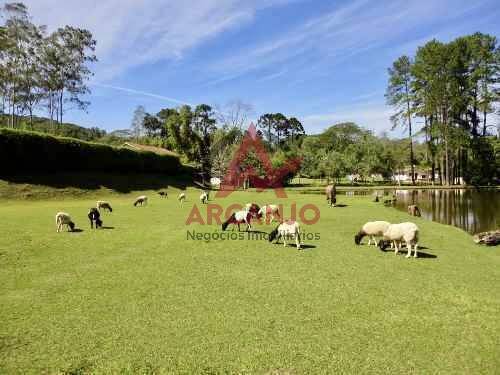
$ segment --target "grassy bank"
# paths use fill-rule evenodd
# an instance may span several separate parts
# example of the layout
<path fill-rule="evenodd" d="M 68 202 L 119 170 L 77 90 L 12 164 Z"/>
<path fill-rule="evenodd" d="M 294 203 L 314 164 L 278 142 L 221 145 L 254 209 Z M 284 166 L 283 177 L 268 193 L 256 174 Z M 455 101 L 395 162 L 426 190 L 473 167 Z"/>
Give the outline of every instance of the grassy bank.
<path fill-rule="evenodd" d="M 500 248 L 485 248 L 473 244 L 469 235 L 459 229 L 413 218 L 421 229 L 422 258 L 408 259 L 364 245 L 355 247 L 352 236 L 364 222 L 378 218 L 394 222 L 409 220 L 407 214 L 371 202 L 369 197 L 341 197 L 340 202 L 347 207 L 328 208 L 321 196 L 290 193 L 285 214 L 293 201 L 299 208 L 311 202 L 322 209 L 319 223 L 302 228 L 321 237 L 306 239 L 307 250 L 299 252 L 294 248 L 270 244 L 263 240 L 186 240 L 187 229 L 204 233 L 218 231 L 220 226 L 184 225 L 193 203 L 198 203 L 199 191 L 188 189 L 188 202 L 181 206 L 173 197 L 178 191 L 170 187 L 171 198 L 162 200 L 152 194 L 149 207 L 133 208 L 132 194 L 99 196 L 112 201 L 114 212 L 104 215 L 105 230 L 89 230 L 86 213 L 95 200 L 85 196 L 73 199 L 28 201 L 4 200 L 0 208 L 0 359 L 0 373 L 264 373 L 278 370 L 291 373 L 496 373 L 500 367 L 500 333 L 498 281 L 500 277 Z M 227 207 L 230 203 L 279 202 L 272 193 L 238 193 L 214 202 Z M 82 233 L 55 233 L 54 216 L 59 209 L 71 213 Z M 256 225 L 255 231 L 270 232 L 272 225 Z"/>
<path fill-rule="evenodd" d="M 171 176 L 160 174 L 139 174 L 81 173 L 59 173 L 50 174 L 36 174 L 21 176 L 0 176 L 0 199 L 7 200 L 53 200 L 82 198 L 92 198 L 106 196 L 121 196 L 125 194 L 141 193 L 146 190 L 159 190 L 168 188 L 183 189 L 192 184 L 190 175 L 179 175 Z M 187 173 L 180 170 L 179 173 Z"/>

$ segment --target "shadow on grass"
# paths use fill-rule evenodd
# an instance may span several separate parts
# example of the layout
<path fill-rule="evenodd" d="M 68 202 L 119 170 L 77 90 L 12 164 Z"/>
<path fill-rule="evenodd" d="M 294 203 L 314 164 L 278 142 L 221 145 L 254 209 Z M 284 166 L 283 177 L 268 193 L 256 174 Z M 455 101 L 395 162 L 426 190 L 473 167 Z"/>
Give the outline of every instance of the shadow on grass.
<path fill-rule="evenodd" d="M 263 234 L 268 235 L 268 232 L 263 231 L 259 230 L 252 230 L 248 232 L 259 234 Z"/>
<path fill-rule="evenodd" d="M 70 188 L 76 188 L 86 190 L 97 190 L 103 187 L 122 193 L 128 193 L 133 191 L 166 189 L 169 187 L 185 190 L 188 186 L 193 186 L 192 177 L 188 174 L 167 175 L 155 174 L 115 174 L 98 172 L 72 173 L 61 172 L 52 174 L 30 173 L 23 175 L 0 175 L 0 179 L 7 181 L 10 183 L 38 185 L 46 186 L 59 189 Z"/>
<path fill-rule="evenodd" d="M 314 245 L 301 244 L 301 246 L 300 250 L 302 250 L 313 249 L 317 247 Z M 286 248 L 292 247 L 293 248 L 297 248 L 296 244 L 294 243 L 288 243 L 286 246 Z M 282 242 L 277 242 L 279 243 L 273 243 L 273 245 L 278 245 L 282 247 L 284 247 Z"/>
<path fill-rule="evenodd" d="M 116 228 L 112 226 L 103 226 L 99 228 L 101 229 L 108 230 L 112 230 Z"/>
<path fill-rule="evenodd" d="M 437 257 L 437 255 L 420 251 L 420 249 L 427 249 L 429 248 L 423 246 L 418 248 L 418 258 L 429 259 L 436 259 Z M 406 256 L 407 254 L 407 249 L 405 248 L 399 250 L 398 255 L 402 255 Z M 394 253 L 394 250 L 389 248 L 387 248 L 384 250 L 382 250 L 379 248 L 380 251 L 385 252 L 390 252 Z"/>
<path fill-rule="evenodd" d="M 76 228 L 71 231 L 67 233 L 80 233 L 84 231 L 83 229 Z"/>

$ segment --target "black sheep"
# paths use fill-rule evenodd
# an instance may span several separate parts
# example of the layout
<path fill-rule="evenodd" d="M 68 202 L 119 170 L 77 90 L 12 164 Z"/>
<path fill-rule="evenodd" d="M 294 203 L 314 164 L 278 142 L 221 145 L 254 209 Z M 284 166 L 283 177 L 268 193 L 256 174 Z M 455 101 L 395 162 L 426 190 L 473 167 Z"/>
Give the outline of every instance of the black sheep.
<path fill-rule="evenodd" d="M 100 214 L 97 208 L 93 207 L 94 208 L 90 208 L 88 215 L 89 220 L 90 220 L 91 227 L 93 230 L 94 226 L 93 225 L 95 220 L 96 229 L 100 227 L 102 227 L 103 222 L 102 221 L 100 218 Z"/>

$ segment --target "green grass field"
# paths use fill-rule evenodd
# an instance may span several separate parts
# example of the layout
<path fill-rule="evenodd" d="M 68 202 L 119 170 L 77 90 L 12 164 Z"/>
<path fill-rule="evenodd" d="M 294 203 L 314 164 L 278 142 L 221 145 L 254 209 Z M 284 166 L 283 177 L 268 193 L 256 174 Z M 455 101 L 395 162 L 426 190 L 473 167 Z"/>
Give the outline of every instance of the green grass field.
<path fill-rule="evenodd" d="M 470 236 L 459 229 L 413 218 L 421 230 L 422 258 L 409 259 L 366 246 L 354 246 L 353 236 L 365 221 L 382 219 L 394 222 L 411 220 L 405 213 L 371 202 L 369 197 L 338 197 L 347 207 L 327 208 L 323 196 L 291 193 L 286 203 L 297 202 L 298 207 L 310 202 L 321 207 L 321 220 L 305 231 L 319 233 L 320 239 L 306 240 L 307 249 L 302 251 L 261 240 L 194 241 L 186 239 L 188 229 L 203 232 L 220 231 L 219 226 L 184 225 L 193 203 L 199 204 L 197 190 L 188 190 L 188 201 L 182 206 L 175 199 L 176 190 L 170 189 L 170 198 L 164 201 L 151 192 L 149 207 L 136 208 L 131 205 L 135 194 L 101 196 L 112 203 L 114 211 L 103 215 L 104 225 L 114 229 L 90 230 L 86 215 L 88 208 L 96 203 L 94 198 L 35 201 L 1 200 L 0 212 L 0 373 L 135 373 L 177 373 L 194 374 L 245 373 L 302 374 L 339 373 L 424 374 L 437 373 L 492 374 L 500 372 L 500 248 L 486 248 L 473 244 Z M 211 201 L 226 206 L 232 203 L 283 203 L 271 193 L 238 192 L 225 199 Z M 55 233 L 54 213 L 61 210 L 70 212 L 82 233 Z M 255 230 L 270 232 L 272 225 L 255 225 Z"/>

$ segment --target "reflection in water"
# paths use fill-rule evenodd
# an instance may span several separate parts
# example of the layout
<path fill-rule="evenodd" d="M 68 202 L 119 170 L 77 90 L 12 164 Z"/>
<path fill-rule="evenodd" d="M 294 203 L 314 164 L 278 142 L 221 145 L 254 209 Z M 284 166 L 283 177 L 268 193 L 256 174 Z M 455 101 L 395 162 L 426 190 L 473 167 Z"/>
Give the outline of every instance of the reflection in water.
<path fill-rule="evenodd" d="M 498 229 L 500 221 L 500 191 L 489 190 L 450 189 L 422 190 L 414 189 L 416 190 L 396 190 L 397 199 L 396 208 L 406 211 L 408 205 L 413 204 L 418 205 L 424 218 L 454 226 L 461 228 L 473 234 L 484 231 Z"/>

